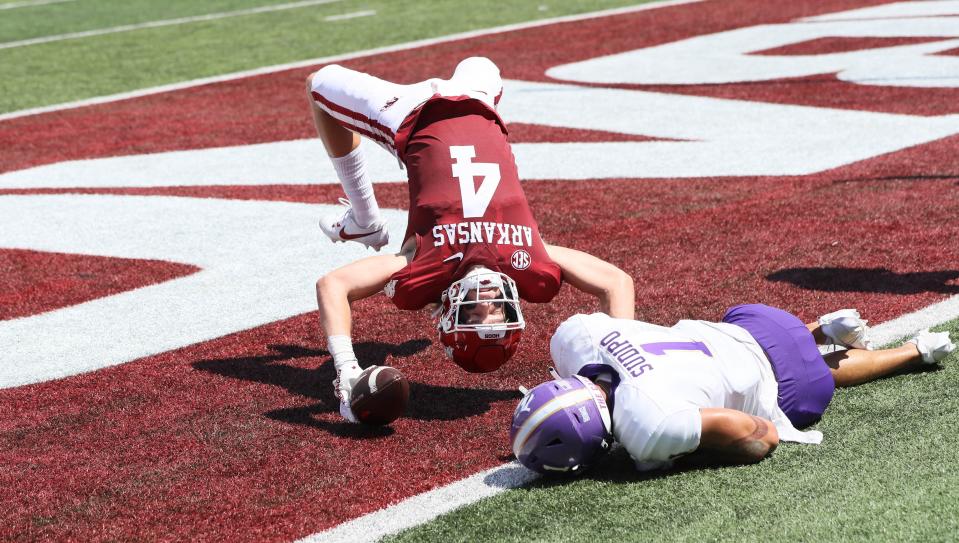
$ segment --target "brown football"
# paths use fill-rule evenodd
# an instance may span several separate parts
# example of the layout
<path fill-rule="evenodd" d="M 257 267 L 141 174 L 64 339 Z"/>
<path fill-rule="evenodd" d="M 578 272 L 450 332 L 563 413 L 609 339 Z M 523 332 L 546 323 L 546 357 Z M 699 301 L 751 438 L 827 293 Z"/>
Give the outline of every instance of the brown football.
<path fill-rule="evenodd" d="M 373 366 L 363 371 L 352 388 L 350 406 L 353 413 L 361 423 L 373 425 L 386 425 L 403 415 L 407 407 L 409 396 L 409 383 L 400 371 L 392 367 L 386 366 Z"/>

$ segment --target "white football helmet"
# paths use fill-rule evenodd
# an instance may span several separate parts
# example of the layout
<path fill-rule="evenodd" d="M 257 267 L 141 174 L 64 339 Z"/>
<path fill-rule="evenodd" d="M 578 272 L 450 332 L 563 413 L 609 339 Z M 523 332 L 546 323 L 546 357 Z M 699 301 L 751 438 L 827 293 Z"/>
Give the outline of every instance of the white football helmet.
<path fill-rule="evenodd" d="M 518 291 L 514 280 L 506 275 L 480 266 L 471 270 L 461 279 L 451 284 L 442 296 L 442 306 L 438 324 L 440 339 L 446 349 L 447 355 L 468 372 L 486 372 L 495 370 L 511 357 L 515 351 L 525 325 L 519 301 Z M 481 305 L 483 311 L 473 310 Z"/>

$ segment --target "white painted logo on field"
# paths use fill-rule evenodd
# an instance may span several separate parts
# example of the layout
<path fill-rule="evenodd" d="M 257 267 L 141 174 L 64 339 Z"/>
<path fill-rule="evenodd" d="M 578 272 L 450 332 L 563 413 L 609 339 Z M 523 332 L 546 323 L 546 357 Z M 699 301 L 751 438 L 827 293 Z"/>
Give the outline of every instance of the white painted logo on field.
<path fill-rule="evenodd" d="M 516 143 L 513 148 L 521 179 L 672 178 L 732 176 L 780 176 L 813 174 L 959 133 L 959 115 L 927 117 L 785 105 L 560 84 L 507 81 L 500 113 L 511 122 L 604 131 L 686 141 L 560 143 Z M 127 187 L 339 183 L 317 139 L 110 158 L 59 163 L 0 174 L 0 188 Z M 406 174 L 396 166 L 395 158 L 365 141 L 370 175 L 379 181 L 403 182 Z"/>
<path fill-rule="evenodd" d="M 546 72 L 550 76 L 564 81 L 599 83 L 662 84 L 717 84 L 750 81 L 766 81 L 775 79 L 837 73 L 838 79 L 865 85 L 928 87 L 959 87 L 959 57 L 935 54 L 959 47 L 958 1 L 939 1 L 935 2 L 905 2 L 817 17 L 785 24 L 761 25 L 691 38 L 662 45 L 555 67 Z M 861 38 L 944 38 L 933 42 L 828 54 L 775 56 L 754 55 L 750 53 L 818 39 L 836 37 Z"/>
<path fill-rule="evenodd" d="M 187 198 L 90 195 L 0 196 L 0 247 L 124 258 L 161 260 L 198 266 L 201 272 L 29 317 L 0 321 L 0 344 L 3 348 L 3 362 L 0 366 L 0 388 L 49 380 L 131 361 L 315 310 L 314 282 L 321 274 L 364 256 L 364 247 L 332 244 L 322 236 L 315 222 L 318 216 L 336 207 L 291 203 Z M 406 212 L 387 210 L 384 215 L 390 227 L 400 231 L 405 228 Z"/>

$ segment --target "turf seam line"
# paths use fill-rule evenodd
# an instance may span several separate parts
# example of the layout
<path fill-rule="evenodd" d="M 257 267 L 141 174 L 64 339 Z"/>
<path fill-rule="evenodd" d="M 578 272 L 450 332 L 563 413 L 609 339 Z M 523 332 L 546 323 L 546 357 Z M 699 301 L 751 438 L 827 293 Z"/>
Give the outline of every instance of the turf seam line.
<path fill-rule="evenodd" d="M 125 32 L 217 20 L 248 15 L 254 15 L 334 3 L 342 0 L 304 0 L 297 2 L 224 12 L 152 21 L 70 33 L 33 38 L 4 43 L 0 43 L 0 50 L 92 37 L 96 37 Z"/>
<path fill-rule="evenodd" d="M 302 543 L 375 542 L 386 536 L 429 522 L 442 515 L 505 491 L 523 486 L 539 478 L 537 474 L 522 467 L 514 461 L 473 475 L 469 477 L 406 499 L 376 511 L 341 524 L 325 531 L 316 533 L 296 541 Z M 890 343 L 921 330 L 959 317 L 959 294 L 914 312 L 896 318 L 871 328 L 871 337 L 877 345 Z"/>
<path fill-rule="evenodd" d="M 529 22 L 511 24 L 419 40 L 360 51 L 310 59 L 224 74 L 126 92 L 0 114 L 0 122 L 23 117 L 109 103 L 218 83 L 280 72 L 295 69 L 414 49 L 444 43 L 556 24 L 598 18 L 700 2 L 704 0 L 665 0 L 663 1 L 633 6 L 558 17 Z"/>
<path fill-rule="evenodd" d="M 0 4 L 0 11 L 5 10 L 9 10 L 26 7 L 31 7 L 70 2 L 75 0 L 25 0 L 20 2 L 14 2 L 6 4 Z"/>
<path fill-rule="evenodd" d="M 376 10 L 363 10 L 365 11 L 360 11 L 342 14 L 340 15 L 333 15 L 325 17 L 323 20 L 327 22 L 333 22 L 369 16 L 374 16 L 377 14 Z"/>

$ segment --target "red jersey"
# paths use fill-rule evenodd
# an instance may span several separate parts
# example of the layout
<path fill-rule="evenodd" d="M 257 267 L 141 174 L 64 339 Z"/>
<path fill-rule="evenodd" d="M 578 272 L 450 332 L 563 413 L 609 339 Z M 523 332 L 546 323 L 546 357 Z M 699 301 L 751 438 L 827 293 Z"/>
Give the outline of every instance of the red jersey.
<path fill-rule="evenodd" d="M 474 266 L 479 265 L 508 275 L 516 282 L 520 297 L 531 302 L 549 302 L 558 291 L 561 283 L 561 269 L 549 258 L 521 186 L 514 158 L 506 137 L 506 130 L 498 115 L 481 101 L 462 97 L 446 98 L 436 96 L 411 115 L 404 124 L 412 127 L 407 138 L 396 137 L 408 170 L 410 205 L 406 240 L 415 235 L 416 255 L 406 267 L 392 275 L 384 291 L 400 309 L 419 309 L 427 304 L 440 301 L 442 292 Z"/>

